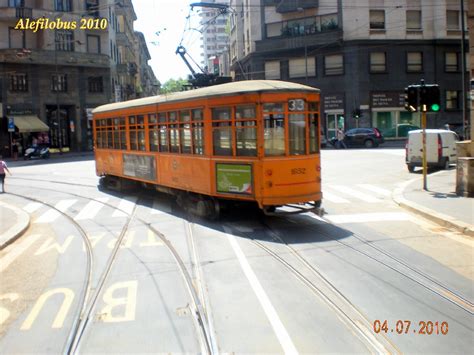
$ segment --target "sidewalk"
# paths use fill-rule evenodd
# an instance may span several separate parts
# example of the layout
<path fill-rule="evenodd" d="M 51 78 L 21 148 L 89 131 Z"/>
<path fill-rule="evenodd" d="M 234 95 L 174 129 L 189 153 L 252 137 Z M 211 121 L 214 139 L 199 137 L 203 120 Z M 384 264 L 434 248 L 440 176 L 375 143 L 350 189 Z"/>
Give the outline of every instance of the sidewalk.
<path fill-rule="evenodd" d="M 456 168 L 428 175 L 427 180 L 428 191 L 423 190 L 423 186 L 422 175 L 418 178 L 411 180 L 398 189 L 394 191 L 393 198 L 396 203 L 405 208 L 443 226 L 454 229 L 468 236 L 474 237 L 474 199 L 470 198 L 457 196 L 455 192 L 456 182 Z"/>
<path fill-rule="evenodd" d="M 0 201 L 0 250 L 4 249 L 7 246 L 12 243 L 21 236 L 24 231 L 29 227 L 30 219 L 29 214 L 22 210 L 16 207 L 7 204 Z M 4 194 L 0 194 L 1 197 Z"/>

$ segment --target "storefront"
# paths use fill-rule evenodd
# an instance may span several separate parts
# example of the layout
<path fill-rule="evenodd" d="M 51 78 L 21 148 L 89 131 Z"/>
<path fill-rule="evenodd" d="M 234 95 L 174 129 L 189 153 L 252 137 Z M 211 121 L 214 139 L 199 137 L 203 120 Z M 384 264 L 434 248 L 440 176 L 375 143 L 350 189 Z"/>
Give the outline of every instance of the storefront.
<path fill-rule="evenodd" d="M 398 92 L 385 91 L 383 92 L 372 92 L 370 97 L 371 107 L 371 114 L 372 126 L 379 129 L 386 139 L 406 137 L 407 130 L 414 129 L 420 126 L 420 114 L 417 112 L 414 113 L 406 111 L 404 107 L 404 93 Z"/>
<path fill-rule="evenodd" d="M 344 105 L 345 97 L 343 92 L 339 94 L 334 94 L 323 96 L 323 106 L 325 117 L 325 126 L 326 130 L 325 133 L 328 140 L 336 137 L 337 129 L 340 128 L 345 131 Z"/>
<path fill-rule="evenodd" d="M 10 145 L 13 140 L 19 143 L 19 155 L 28 147 L 38 144 L 45 144 L 49 145 L 49 127 L 35 115 L 11 115 L 7 117 L 10 125 L 10 123 L 15 126 L 15 131 L 10 130 Z"/>

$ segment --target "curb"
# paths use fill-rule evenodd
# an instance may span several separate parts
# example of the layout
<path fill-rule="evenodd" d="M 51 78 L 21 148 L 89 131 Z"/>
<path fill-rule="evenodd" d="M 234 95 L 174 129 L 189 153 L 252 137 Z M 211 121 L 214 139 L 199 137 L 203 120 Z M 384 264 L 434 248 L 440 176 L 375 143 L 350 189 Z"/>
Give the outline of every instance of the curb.
<path fill-rule="evenodd" d="M 474 229 L 471 225 L 445 214 L 434 211 L 421 205 L 411 201 L 407 200 L 403 195 L 405 188 L 412 183 L 421 179 L 417 178 L 408 181 L 393 191 L 392 198 L 399 206 L 408 210 L 442 226 L 453 229 L 467 236 L 474 237 Z"/>
<path fill-rule="evenodd" d="M 16 214 L 18 219 L 17 223 L 10 228 L 5 232 L 0 234 L 0 250 L 2 250 L 9 245 L 18 239 L 26 230 L 30 224 L 30 218 L 29 214 L 22 210 L 16 207 L 0 202 L 0 207 L 12 210 Z"/>

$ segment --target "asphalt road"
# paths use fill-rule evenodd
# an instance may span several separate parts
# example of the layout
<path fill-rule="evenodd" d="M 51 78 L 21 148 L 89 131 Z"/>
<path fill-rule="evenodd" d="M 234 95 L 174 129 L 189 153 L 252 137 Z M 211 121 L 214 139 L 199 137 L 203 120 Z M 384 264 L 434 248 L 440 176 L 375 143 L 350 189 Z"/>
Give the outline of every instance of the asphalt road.
<path fill-rule="evenodd" d="M 204 352 L 241 353 L 364 353 L 369 352 L 470 353 L 474 347 L 472 316 L 473 285 L 472 242 L 406 212 L 392 202 L 391 193 L 398 185 L 412 178 L 403 163 L 403 149 L 355 150 L 324 150 L 322 156 L 324 207 L 327 213 L 323 219 L 310 214 L 289 217 L 263 218 L 252 208 L 231 211 L 215 222 L 198 220 L 182 212 L 170 197 L 145 191 L 123 194 L 98 189 L 93 161 L 57 162 L 13 167 L 14 176 L 8 179 L 10 194 L 1 195 L 1 200 L 27 210 L 33 216 L 29 231 L 13 245 L 0 252 L 1 279 L 0 300 L 0 353 L 59 353 L 69 349 L 84 353 Z M 12 262 L 7 265 L 1 262 L 8 256 Z"/>

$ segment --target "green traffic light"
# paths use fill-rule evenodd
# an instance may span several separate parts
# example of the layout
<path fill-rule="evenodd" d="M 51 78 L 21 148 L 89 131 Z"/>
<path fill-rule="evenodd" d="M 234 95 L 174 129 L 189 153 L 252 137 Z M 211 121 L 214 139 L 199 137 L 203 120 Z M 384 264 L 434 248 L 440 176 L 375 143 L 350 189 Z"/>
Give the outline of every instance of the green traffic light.
<path fill-rule="evenodd" d="M 440 106 L 437 104 L 432 104 L 431 107 L 431 111 L 432 111 L 436 112 L 440 110 Z"/>

